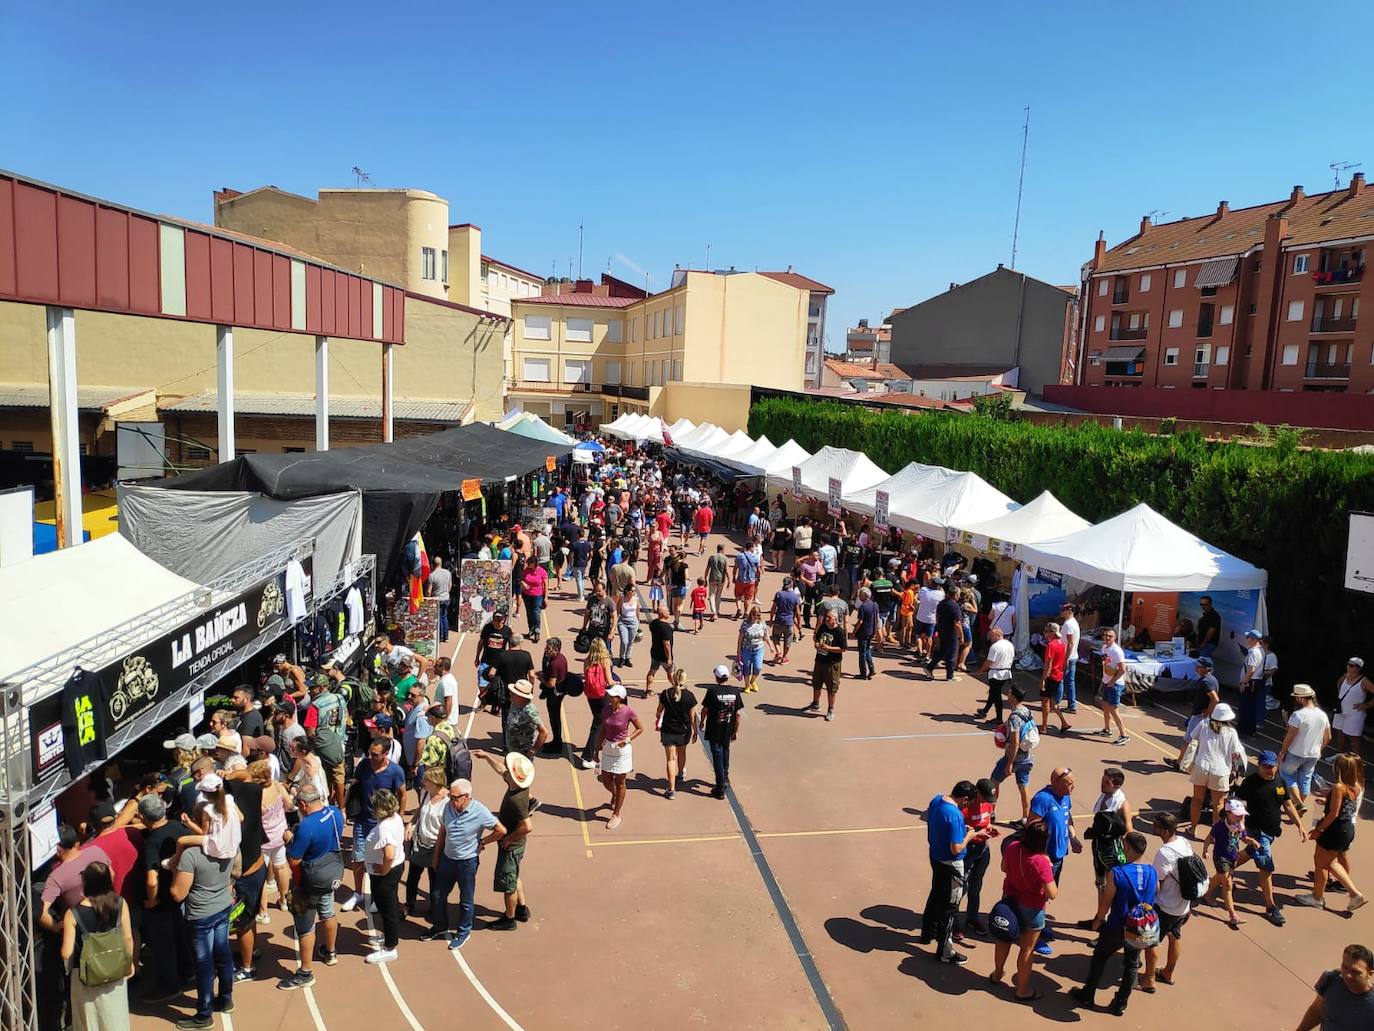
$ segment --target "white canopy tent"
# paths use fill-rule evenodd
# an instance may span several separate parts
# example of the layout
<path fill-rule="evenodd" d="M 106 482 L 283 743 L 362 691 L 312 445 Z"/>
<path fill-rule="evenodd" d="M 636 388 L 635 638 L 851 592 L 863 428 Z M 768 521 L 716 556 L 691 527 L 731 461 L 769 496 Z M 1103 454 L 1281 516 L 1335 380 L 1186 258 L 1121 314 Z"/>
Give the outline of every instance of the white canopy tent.
<path fill-rule="evenodd" d="M 804 462 L 794 463 L 799 468 L 801 493 L 818 500 L 827 500 L 829 492 L 829 479 L 834 478 L 840 480 L 842 496 L 856 493 L 888 479 L 888 474 L 869 459 L 864 453 L 826 446 Z M 776 471 L 770 467 L 768 474 L 769 491 L 793 487 L 791 466 Z"/>
<path fill-rule="evenodd" d="M 722 461 L 727 459 L 732 455 L 744 453 L 754 445 L 754 440 L 742 431 L 737 431 L 724 442 L 716 448 L 710 457 Z"/>
<path fill-rule="evenodd" d="M 695 437 L 691 442 L 685 445 L 680 445 L 680 449 L 691 455 L 702 457 L 713 457 L 722 446 L 730 439 L 730 435 L 720 427 L 712 425 L 708 432 Z"/>
<path fill-rule="evenodd" d="M 956 527 L 972 536 L 974 545 L 981 550 L 988 550 L 988 541 L 995 540 L 1017 546 L 1050 540 L 1086 529 L 1092 524 L 1067 508 L 1050 491 L 1044 491 L 1029 503 L 999 517 Z M 1011 557 L 1015 557 L 1017 551 L 1013 550 Z"/>
<path fill-rule="evenodd" d="M 793 439 L 789 440 L 777 448 L 774 453 L 763 462 L 749 465 L 748 472 L 767 477 L 777 474 L 784 475 L 790 484 L 792 467 L 808 461 L 812 456 Z"/>
<path fill-rule="evenodd" d="M 503 421 L 498 427 L 504 430 L 532 439 L 558 444 L 571 445 L 576 442 L 574 438 L 550 425 L 538 416 L 524 411 L 518 418 Z"/>
<path fill-rule="evenodd" d="M 777 449 L 768 439 L 765 435 L 757 439 L 747 449 L 733 454 L 723 459 L 726 464 L 734 468 L 749 472 L 762 468 L 767 458 L 776 453 Z"/>
<path fill-rule="evenodd" d="M 924 492 L 903 499 L 900 511 L 893 499 L 890 523 L 906 531 L 944 539 L 948 529 L 996 518 L 1016 509 L 1018 504 L 972 472 L 957 472 L 950 475 L 932 477 L 925 485 Z"/>
<path fill-rule="evenodd" d="M 876 496 L 879 491 L 885 491 L 889 498 L 889 521 L 892 513 L 899 512 L 909 517 L 915 517 L 915 506 L 924 493 L 931 489 L 931 485 L 958 474 L 942 467 L 913 462 L 881 482 L 844 496 L 843 502 L 846 509 L 872 517 L 875 508 Z"/>
<path fill-rule="evenodd" d="M 675 437 L 675 446 L 681 450 L 688 450 L 698 441 L 714 435 L 720 428 L 710 423 L 702 423 L 680 435 Z"/>
<path fill-rule="evenodd" d="M 690 431 L 695 428 L 695 424 L 684 417 L 671 424 L 668 428 L 670 433 L 675 441 L 680 436 Z"/>
<path fill-rule="evenodd" d="M 622 438 L 630 438 L 637 419 L 641 417 L 633 413 L 623 413 L 611 422 L 601 426 L 601 431 Z"/>

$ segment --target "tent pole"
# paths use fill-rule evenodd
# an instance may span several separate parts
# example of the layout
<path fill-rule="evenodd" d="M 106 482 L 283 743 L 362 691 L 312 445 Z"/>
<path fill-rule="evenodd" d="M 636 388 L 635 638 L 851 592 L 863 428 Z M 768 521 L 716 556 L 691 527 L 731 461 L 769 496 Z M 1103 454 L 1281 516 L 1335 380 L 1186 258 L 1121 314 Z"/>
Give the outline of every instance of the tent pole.
<path fill-rule="evenodd" d="M 1116 631 L 1119 636 L 1122 635 L 1124 627 L 1124 603 L 1125 591 L 1123 586 L 1119 595 L 1119 601 L 1118 620 L 1116 626 Z M 1124 640 L 1120 643 L 1125 646 Z"/>

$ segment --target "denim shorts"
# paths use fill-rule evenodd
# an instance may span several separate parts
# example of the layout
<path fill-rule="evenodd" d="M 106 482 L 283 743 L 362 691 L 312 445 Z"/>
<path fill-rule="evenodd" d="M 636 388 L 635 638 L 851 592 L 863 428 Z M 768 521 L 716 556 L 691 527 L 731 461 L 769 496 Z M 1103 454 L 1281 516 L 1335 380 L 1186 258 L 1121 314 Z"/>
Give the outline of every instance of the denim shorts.
<path fill-rule="evenodd" d="M 1258 850 L 1249 850 L 1249 855 L 1259 871 L 1272 873 L 1275 867 L 1271 849 L 1273 839 L 1270 835 L 1257 831 L 1254 835 L 1260 846 Z"/>
<path fill-rule="evenodd" d="M 1020 929 L 1022 933 L 1033 930 L 1042 930 L 1046 923 L 1046 909 L 1026 907 L 1019 904 L 1015 904 L 1016 911 L 1020 922 Z"/>
<path fill-rule="evenodd" d="M 352 844 L 352 861 L 356 863 L 364 863 L 366 856 L 366 835 L 359 832 L 355 823 Z"/>
<path fill-rule="evenodd" d="M 1280 768 L 1280 775 L 1284 783 L 1291 789 L 1295 787 L 1305 796 L 1310 793 L 1313 775 L 1318 761 L 1317 757 L 1306 758 L 1289 755 L 1284 758 Z"/>
<path fill-rule="evenodd" d="M 997 762 L 989 776 L 991 780 L 998 784 L 1002 783 L 1009 775 L 1014 774 L 1016 784 L 1020 786 L 1028 786 L 1034 762 L 1033 756 L 1027 756 L 1023 758 L 1017 758 L 1010 773 L 1005 771 L 1006 761 L 1003 755 Z"/>
<path fill-rule="evenodd" d="M 1104 686 L 1101 696 L 1101 702 L 1115 707 L 1120 705 L 1123 697 L 1123 688 L 1119 683 L 1111 686 Z"/>
<path fill-rule="evenodd" d="M 915 628 L 918 635 L 925 636 L 931 636 L 934 631 L 934 623 L 930 622 L 916 621 Z"/>

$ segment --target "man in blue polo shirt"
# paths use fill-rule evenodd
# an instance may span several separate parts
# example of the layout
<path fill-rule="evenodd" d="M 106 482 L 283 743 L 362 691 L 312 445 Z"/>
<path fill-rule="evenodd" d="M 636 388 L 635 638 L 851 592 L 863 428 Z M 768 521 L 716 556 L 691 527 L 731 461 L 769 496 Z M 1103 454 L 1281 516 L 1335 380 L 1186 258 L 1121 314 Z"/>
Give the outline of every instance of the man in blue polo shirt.
<path fill-rule="evenodd" d="M 921 928 L 920 943 L 937 942 L 936 958 L 944 963 L 964 964 L 968 957 L 953 950 L 952 939 L 955 919 L 963 893 L 965 852 L 976 832 L 967 826 L 961 808 L 976 796 L 976 787 L 966 779 L 956 784 L 949 795 L 937 795 L 931 801 L 926 811 L 929 854 L 932 871 L 932 885 L 925 905 Z"/>
<path fill-rule="evenodd" d="M 1088 1008 L 1094 1007 L 1094 996 L 1103 976 L 1107 962 L 1117 950 L 1123 950 L 1124 962 L 1119 988 L 1108 1010 L 1114 1015 L 1123 1016 L 1141 963 L 1141 951 L 1124 940 L 1126 917 L 1139 904 L 1155 905 L 1158 888 L 1158 876 L 1152 864 L 1140 862 L 1148 846 L 1144 834 L 1132 831 L 1122 838 L 1127 862 L 1112 869 L 1110 878 L 1104 883 L 1092 928 L 1100 933 L 1094 948 L 1084 987 L 1071 989 L 1070 993 L 1077 1002 Z"/>
<path fill-rule="evenodd" d="M 287 857 L 292 870 L 295 889 L 304 901 L 302 912 L 293 916 L 296 939 L 299 944 L 299 966 L 296 972 L 280 981 L 277 987 L 288 991 L 312 985 L 316 921 L 318 916 L 322 929 L 320 959 L 328 966 L 337 963 L 335 945 L 337 929 L 334 891 L 345 870 L 340 849 L 345 819 L 338 808 L 326 804 L 315 786 L 307 783 L 297 792 L 297 804 L 300 820 L 287 849 Z"/>
<path fill-rule="evenodd" d="M 1082 842 L 1074 832 L 1071 795 L 1075 785 L 1072 769 L 1065 767 L 1052 770 L 1050 783 L 1032 798 L 1030 807 L 1031 819 L 1043 822 L 1047 826 L 1048 838 L 1046 853 L 1051 862 L 1056 885 L 1058 885 L 1064 860 L 1070 850 L 1077 854 L 1082 851 Z M 1036 955 L 1052 956 L 1052 948 L 1048 943 L 1055 935 L 1046 925 L 1035 948 Z"/>
<path fill-rule="evenodd" d="M 476 876 L 481 850 L 487 845 L 502 838 L 507 830 L 484 804 L 472 797 L 472 786 L 470 780 L 461 779 L 452 781 L 449 790 L 449 805 L 445 806 L 431 865 L 434 879 L 431 897 L 431 928 L 424 941 L 448 937 L 447 900 L 455 884 L 459 887 L 460 897 L 459 925 L 456 934 L 448 940 L 449 949 L 460 950 L 469 938 L 473 924 Z"/>

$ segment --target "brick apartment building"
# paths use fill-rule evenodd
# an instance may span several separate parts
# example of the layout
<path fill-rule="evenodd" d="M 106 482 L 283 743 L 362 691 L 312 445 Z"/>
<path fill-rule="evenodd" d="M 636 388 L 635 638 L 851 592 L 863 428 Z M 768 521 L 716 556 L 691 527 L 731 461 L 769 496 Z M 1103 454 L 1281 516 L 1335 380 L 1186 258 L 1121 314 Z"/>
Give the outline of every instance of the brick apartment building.
<path fill-rule="evenodd" d="M 1138 234 L 1109 249 L 1101 236 L 1084 274 L 1082 338 L 1075 388 L 1057 391 L 1066 402 L 1105 412 L 1114 403 L 1082 388 L 1133 387 L 1166 391 L 1210 390 L 1374 394 L 1374 311 L 1361 320 L 1360 308 L 1374 302 L 1364 275 L 1367 251 L 1374 242 L 1374 193 L 1357 174 L 1347 188 L 1310 196 L 1297 186 L 1286 200 L 1233 210 L 1223 200 L 1214 213 L 1155 226 L 1143 218 Z M 1313 406 L 1269 395 L 1269 401 L 1284 409 Z M 1180 406 L 1159 395 L 1159 414 L 1185 414 L 1165 410 Z M 1369 423 L 1374 426 L 1374 399 L 1369 399 Z M 1353 398 L 1337 407 L 1352 409 Z"/>

